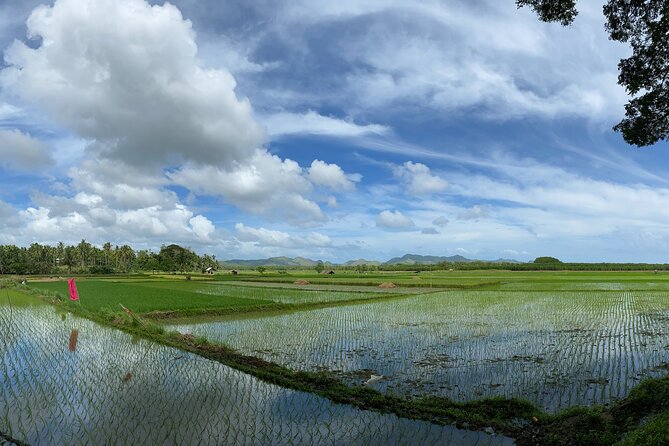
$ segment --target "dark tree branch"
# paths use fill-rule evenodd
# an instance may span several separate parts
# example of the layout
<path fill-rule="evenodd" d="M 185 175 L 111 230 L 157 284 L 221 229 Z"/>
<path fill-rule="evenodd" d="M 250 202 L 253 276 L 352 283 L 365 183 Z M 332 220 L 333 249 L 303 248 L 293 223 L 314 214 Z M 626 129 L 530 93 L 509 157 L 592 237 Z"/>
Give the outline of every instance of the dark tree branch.
<path fill-rule="evenodd" d="M 632 98 L 625 107 L 626 113 L 625 118 L 613 130 L 620 132 L 627 143 L 641 147 L 651 145 L 661 140 L 669 141 L 669 87 L 667 83 L 669 72 L 669 0 L 610 0 L 602 9 L 606 19 L 606 28 L 612 40 L 629 43 L 632 49 L 632 56 L 620 61 L 618 83 L 623 86 Z M 558 22 L 565 26 L 571 24 L 577 15 L 576 0 L 516 0 L 517 7 L 530 6 L 538 15 L 541 21 Z"/>
<path fill-rule="evenodd" d="M 558 22 L 565 26 L 570 25 L 574 20 L 578 13 L 575 7 L 576 1 L 574 0 L 516 0 L 517 7 L 520 8 L 524 6 L 528 6 L 532 8 L 542 21 L 547 22 Z"/>

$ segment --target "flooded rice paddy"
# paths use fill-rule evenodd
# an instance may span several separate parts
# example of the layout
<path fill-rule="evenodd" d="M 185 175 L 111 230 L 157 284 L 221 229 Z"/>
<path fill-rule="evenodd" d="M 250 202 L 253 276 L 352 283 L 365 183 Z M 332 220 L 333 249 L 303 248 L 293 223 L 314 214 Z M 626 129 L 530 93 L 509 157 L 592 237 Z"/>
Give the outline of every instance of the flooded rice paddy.
<path fill-rule="evenodd" d="M 323 303 L 338 302 L 379 298 L 384 296 L 382 290 L 369 291 L 369 286 L 366 291 L 361 291 L 362 287 L 351 291 L 351 287 L 341 287 L 337 290 L 333 290 L 331 286 L 326 289 L 310 289 L 303 286 L 299 288 L 290 285 L 286 286 L 270 288 L 266 286 L 244 286 L 221 284 L 209 284 L 199 288 L 197 292 L 201 294 L 220 296 L 230 296 L 262 300 L 262 299 L 277 303 L 296 304 L 314 303 L 315 302 Z"/>
<path fill-rule="evenodd" d="M 15 298 L 12 307 L 0 298 L 0 390 L 0 431 L 28 444 L 180 444 L 291 445 L 308 444 L 331 445 L 442 444 L 473 445 L 506 445 L 514 443 L 508 438 L 378 414 L 332 403 L 320 397 L 267 384 L 233 369 L 182 351 L 135 338 L 122 332 L 101 326 L 89 321 L 58 313 L 53 307 L 37 304 L 30 298 Z"/>
<path fill-rule="evenodd" d="M 605 291 L 532 292 L 528 291 L 452 291 L 358 305 L 344 306 L 273 316 L 183 324 L 172 328 L 225 343 L 241 351 L 297 369 L 336 371 L 352 385 L 362 385 L 372 374 L 383 375 L 384 379 L 373 385 L 380 390 L 401 395 L 439 395 L 463 402 L 490 396 L 519 397 L 531 401 L 550 412 L 576 405 L 606 404 L 623 397 L 643 378 L 663 376 L 669 368 L 669 298 L 664 291 L 616 291 L 613 285 Z"/>

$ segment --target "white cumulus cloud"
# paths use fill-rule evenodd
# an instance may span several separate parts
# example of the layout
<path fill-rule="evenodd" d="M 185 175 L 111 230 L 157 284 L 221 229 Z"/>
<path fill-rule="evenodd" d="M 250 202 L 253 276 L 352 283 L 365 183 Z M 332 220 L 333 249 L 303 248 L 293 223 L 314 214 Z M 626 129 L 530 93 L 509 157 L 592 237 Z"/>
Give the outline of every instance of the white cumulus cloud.
<path fill-rule="evenodd" d="M 264 133 L 253 117 L 250 103 L 245 99 L 237 99 L 235 92 L 236 82 L 230 73 L 222 69 L 203 69 L 198 60 L 194 33 L 190 22 L 184 19 L 176 7 L 168 3 L 152 6 L 143 0 L 58 0 L 51 6 L 40 6 L 33 11 L 27 22 L 28 37 L 41 39 L 41 44 L 34 49 L 18 41 L 5 51 L 6 68 L 2 71 L 1 84 L 49 111 L 53 118 L 92 143 L 89 149 L 104 156 L 122 160 L 131 165 L 172 164 L 182 159 L 204 163 L 226 163 L 247 158 L 264 140 Z"/>
<path fill-rule="evenodd" d="M 252 158 L 244 164 L 236 163 L 228 169 L 211 166 L 186 165 L 168 175 L 174 183 L 188 188 L 198 193 L 222 197 L 228 202 L 248 212 L 277 220 L 284 220 L 298 224 L 312 224 L 326 219 L 317 203 L 305 197 L 313 190 L 311 184 L 304 176 L 303 169 L 294 161 L 288 159 L 284 160 L 263 150 L 258 150 Z"/>
<path fill-rule="evenodd" d="M 408 161 L 403 164 L 395 167 L 394 172 L 397 177 L 401 179 L 406 186 L 409 193 L 415 195 L 420 195 L 441 192 L 448 188 L 448 183 L 440 177 L 432 174 L 430 169 L 425 164 Z"/>
<path fill-rule="evenodd" d="M 308 178 L 313 184 L 330 188 L 334 190 L 351 190 L 355 189 L 354 181 L 359 181 L 361 177 L 358 175 L 346 175 L 342 169 L 336 164 L 329 164 L 320 160 L 314 160 L 309 169 Z"/>
<path fill-rule="evenodd" d="M 32 170 L 49 166 L 53 164 L 53 160 L 45 145 L 41 142 L 18 130 L 0 130 L 0 164 L 11 169 L 28 170 Z"/>
<path fill-rule="evenodd" d="M 413 228 L 415 225 L 413 221 L 398 210 L 393 211 L 385 210 L 380 212 L 376 219 L 376 226 L 380 228 L 395 230 L 405 230 Z"/>

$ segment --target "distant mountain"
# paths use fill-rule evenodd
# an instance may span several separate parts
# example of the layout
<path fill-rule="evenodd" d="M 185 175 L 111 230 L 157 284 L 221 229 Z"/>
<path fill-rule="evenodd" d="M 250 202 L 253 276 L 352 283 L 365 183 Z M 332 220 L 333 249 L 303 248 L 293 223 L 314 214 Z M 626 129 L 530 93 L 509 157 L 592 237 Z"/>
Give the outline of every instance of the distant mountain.
<path fill-rule="evenodd" d="M 363 258 L 355 260 L 350 260 L 342 264 L 345 266 L 350 266 L 369 265 L 379 265 L 383 262 L 372 260 L 361 259 Z"/>
<path fill-rule="evenodd" d="M 407 265 L 428 264 L 436 264 L 444 262 L 473 262 L 478 260 L 469 259 L 459 255 L 449 256 L 425 256 L 413 254 L 407 254 L 401 257 L 396 257 L 384 262 L 364 259 L 350 260 L 341 264 L 343 266 L 374 265 L 390 265 L 403 264 Z M 313 268 L 319 261 L 301 257 L 290 258 L 283 256 L 263 259 L 246 260 L 240 259 L 233 259 L 220 262 L 221 266 L 226 267 L 255 267 L 259 266 L 280 267 L 296 267 Z M 488 262 L 495 263 L 523 263 L 516 260 L 502 258 Z M 322 262 L 327 266 L 334 266 L 331 262 Z"/>
<path fill-rule="evenodd" d="M 246 260 L 240 259 L 233 259 L 219 262 L 224 266 L 249 266 L 253 267 L 262 266 L 273 266 L 300 267 L 298 266 L 307 267 L 312 267 L 316 265 L 317 261 L 301 257 L 291 258 L 283 256 L 279 257 L 273 257 L 265 259 Z"/>
<path fill-rule="evenodd" d="M 416 264 L 437 264 L 443 262 L 471 262 L 473 261 L 462 256 L 456 255 L 448 257 L 436 256 L 426 256 L 411 254 L 407 254 L 401 257 L 396 257 L 391 259 L 384 263 L 388 265 L 403 264 L 409 265 Z"/>

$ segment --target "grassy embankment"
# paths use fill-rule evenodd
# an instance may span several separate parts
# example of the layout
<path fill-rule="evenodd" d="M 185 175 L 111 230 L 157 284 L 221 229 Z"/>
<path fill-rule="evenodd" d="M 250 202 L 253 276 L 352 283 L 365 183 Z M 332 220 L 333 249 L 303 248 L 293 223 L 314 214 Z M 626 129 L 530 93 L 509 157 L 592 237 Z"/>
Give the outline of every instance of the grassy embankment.
<path fill-rule="evenodd" d="M 527 402 L 497 398 L 464 403 L 456 403 L 445 398 L 428 397 L 410 400 L 380 393 L 367 387 L 350 387 L 327 372 L 297 372 L 274 363 L 241 354 L 223 345 L 213 344 L 204 339 L 167 331 L 162 327 L 133 315 L 129 316 L 112 308 L 115 303 L 151 311 L 173 305 L 173 300 L 179 300 L 184 310 L 199 308 L 220 309 L 221 296 L 202 295 L 191 290 L 182 290 L 165 297 L 166 288 L 159 286 L 142 295 L 153 297 L 133 298 L 133 294 L 152 287 L 130 288 L 123 295 L 116 286 L 125 284 L 107 284 L 108 293 L 102 293 L 87 304 L 69 302 L 49 291 L 50 287 L 63 287 L 62 283 L 39 284 L 36 292 L 55 305 L 79 315 L 164 344 L 192 352 L 235 368 L 267 381 L 289 388 L 315 393 L 335 402 L 349 404 L 360 408 L 395 414 L 402 417 L 426 420 L 437 423 L 455 423 L 463 427 L 480 428 L 491 426 L 497 431 L 515 437 L 520 445 L 538 444 L 555 445 L 608 445 L 617 443 L 638 445 L 665 444 L 668 429 L 666 423 L 669 418 L 669 378 L 649 380 L 636 387 L 627 398 L 614 404 L 611 408 L 574 408 L 553 416 L 542 412 Z M 258 309 L 272 300 L 239 298 L 226 301 L 227 308 L 239 311 L 253 307 Z M 563 287 L 567 281 L 550 278 L 536 282 L 539 287 Z M 652 278 L 648 275 L 637 275 L 624 282 L 638 287 Z M 579 277 L 585 282 L 594 281 L 593 275 Z M 81 293 L 88 293 L 83 280 L 79 285 Z M 192 302 L 195 297 L 203 299 Z M 622 277 L 615 277 L 618 283 Z"/>

